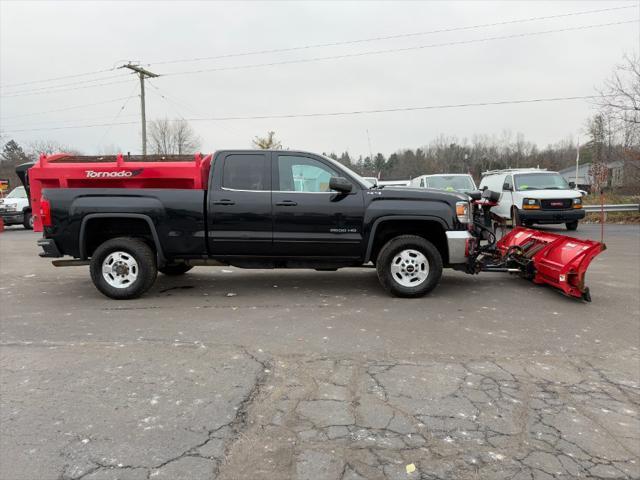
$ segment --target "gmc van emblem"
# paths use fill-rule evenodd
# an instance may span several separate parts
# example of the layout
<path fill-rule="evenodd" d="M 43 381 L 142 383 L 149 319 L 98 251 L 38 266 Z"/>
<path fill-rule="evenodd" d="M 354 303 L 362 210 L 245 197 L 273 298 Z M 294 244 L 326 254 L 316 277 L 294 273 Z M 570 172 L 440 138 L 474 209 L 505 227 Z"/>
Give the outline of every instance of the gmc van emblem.
<path fill-rule="evenodd" d="M 98 172 L 91 170 L 86 170 L 86 178 L 125 178 L 139 175 L 143 170 L 141 169 L 129 171 L 128 170 L 112 171 L 106 171 Z"/>
<path fill-rule="evenodd" d="M 563 202 L 559 202 L 557 201 L 555 202 L 550 202 L 550 205 L 553 206 L 563 206 Z"/>

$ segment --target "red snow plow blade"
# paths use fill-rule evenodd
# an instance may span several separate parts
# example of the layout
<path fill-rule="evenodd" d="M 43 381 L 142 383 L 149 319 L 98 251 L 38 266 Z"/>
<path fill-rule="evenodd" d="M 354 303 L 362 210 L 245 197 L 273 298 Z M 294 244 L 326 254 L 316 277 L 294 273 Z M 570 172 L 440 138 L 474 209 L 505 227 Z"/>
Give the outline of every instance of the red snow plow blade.
<path fill-rule="evenodd" d="M 590 301 L 589 289 L 584 285 L 586 271 L 593 258 L 606 249 L 605 244 L 591 240 L 584 240 L 557 234 L 520 227 L 516 227 L 497 242 L 497 248 L 504 259 L 512 261 L 519 265 L 528 278 L 532 279 L 534 283 L 550 285 L 560 290 L 566 295 Z"/>

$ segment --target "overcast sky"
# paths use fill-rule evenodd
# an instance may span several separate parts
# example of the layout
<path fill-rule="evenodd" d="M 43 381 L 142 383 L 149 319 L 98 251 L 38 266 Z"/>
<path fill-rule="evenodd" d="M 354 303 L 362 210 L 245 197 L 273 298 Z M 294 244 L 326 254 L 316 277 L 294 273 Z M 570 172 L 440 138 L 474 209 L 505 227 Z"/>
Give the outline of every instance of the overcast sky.
<path fill-rule="evenodd" d="M 638 1 L 424 2 L 60 2 L 0 2 L 0 128 L 3 141 L 13 138 L 23 145 L 38 139 L 52 139 L 90 154 L 113 149 L 140 153 L 139 80 L 123 68 L 106 71 L 131 60 L 162 76 L 147 83 L 147 120 L 163 117 L 186 119 L 319 113 L 591 95 L 626 53 L 639 51 L 639 5 Z M 349 150 L 352 154 L 368 154 L 367 129 L 373 151 L 388 154 L 399 149 L 420 147 L 441 134 L 470 138 L 475 134 L 501 135 L 503 131 L 520 132 L 540 146 L 580 134 L 592 108 L 587 100 L 411 111 L 344 116 L 190 122 L 202 140 L 202 150 L 251 147 L 251 138 L 272 129 L 288 148 L 325 152 Z M 451 31 L 331 46 L 177 63 L 163 62 L 443 30 Z M 476 25 L 626 6 L 632 8 L 480 28 L 459 29 Z M 516 35 L 632 20 L 633 23 L 527 36 Z M 35 83 L 30 82 L 97 71 L 101 73 Z M 58 129 L 51 128 L 128 122 L 132 124 Z M 352 56 L 361 53 L 392 49 L 402 51 Z M 332 56 L 347 57 L 303 62 L 295 61 Z M 473 41 L 512 35 L 509 39 Z"/>

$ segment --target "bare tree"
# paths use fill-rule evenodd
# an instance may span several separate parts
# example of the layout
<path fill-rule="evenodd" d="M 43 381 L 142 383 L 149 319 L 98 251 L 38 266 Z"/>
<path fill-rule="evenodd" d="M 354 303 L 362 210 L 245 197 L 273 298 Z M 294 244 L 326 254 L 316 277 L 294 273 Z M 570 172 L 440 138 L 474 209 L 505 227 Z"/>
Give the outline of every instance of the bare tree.
<path fill-rule="evenodd" d="M 606 135 L 608 156 L 615 156 L 625 161 L 624 174 L 624 184 L 640 188 L 640 58 L 638 54 L 624 55 L 624 63 L 616 66 L 610 78 L 604 82 L 603 88 L 599 90 L 600 96 L 597 102 L 599 109 L 597 117 L 601 117 Z M 616 154 L 617 149 L 614 145 L 622 146 L 622 151 Z"/>
<path fill-rule="evenodd" d="M 275 131 L 269 131 L 266 137 L 260 137 L 256 136 L 252 141 L 255 148 L 260 149 L 278 149 L 282 148 L 282 143 L 275 138 Z"/>
<path fill-rule="evenodd" d="M 599 108 L 599 114 L 603 116 L 609 125 L 611 130 L 618 133 L 620 137 L 616 139 L 628 147 L 640 145 L 640 55 L 625 55 L 623 64 L 616 66 L 610 78 L 605 81 L 603 87 L 598 91 L 600 95 L 596 102 Z"/>
<path fill-rule="evenodd" d="M 615 113 L 617 118 L 623 121 L 640 124 L 640 56 L 634 55 L 624 55 L 624 63 L 616 66 L 610 78 L 604 82 L 604 88 L 599 90 L 601 97 L 598 102 L 600 106 Z"/>
<path fill-rule="evenodd" d="M 150 150 L 156 154 L 168 155 L 193 153 L 200 147 L 201 141 L 187 121 L 183 119 L 175 120 L 171 120 L 166 118 L 152 121 L 149 126 L 149 132 Z"/>
<path fill-rule="evenodd" d="M 36 160 L 41 154 L 50 155 L 60 153 L 66 153 L 78 155 L 82 153 L 80 151 L 69 146 L 61 143 L 55 140 L 43 140 L 39 140 L 29 143 L 27 150 L 28 156 Z"/>

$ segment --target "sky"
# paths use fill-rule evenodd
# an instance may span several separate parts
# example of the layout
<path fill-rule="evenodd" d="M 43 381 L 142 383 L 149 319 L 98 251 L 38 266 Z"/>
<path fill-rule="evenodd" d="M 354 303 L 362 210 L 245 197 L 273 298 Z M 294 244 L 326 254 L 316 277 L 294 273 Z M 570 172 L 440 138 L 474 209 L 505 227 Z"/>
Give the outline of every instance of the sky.
<path fill-rule="evenodd" d="M 139 79 L 120 65 L 134 61 L 160 76 L 146 82 L 147 121 L 160 118 L 187 119 L 200 138 L 203 153 L 226 148 L 252 148 L 251 138 L 273 130 L 286 148 L 323 152 L 349 151 L 352 155 L 368 155 L 369 149 L 387 155 L 400 149 L 421 147 L 441 135 L 470 139 L 477 134 L 496 135 L 523 133 L 526 139 L 541 146 L 584 135 L 585 120 L 595 112 L 591 101 L 580 100 L 409 110 L 377 113 L 276 118 L 245 118 L 365 111 L 594 95 L 625 54 L 640 51 L 640 1 L 591 1 L 272 2 L 0 1 L 0 135 L 3 142 L 12 139 L 25 146 L 35 141 L 52 140 L 89 154 L 141 151 Z"/>

